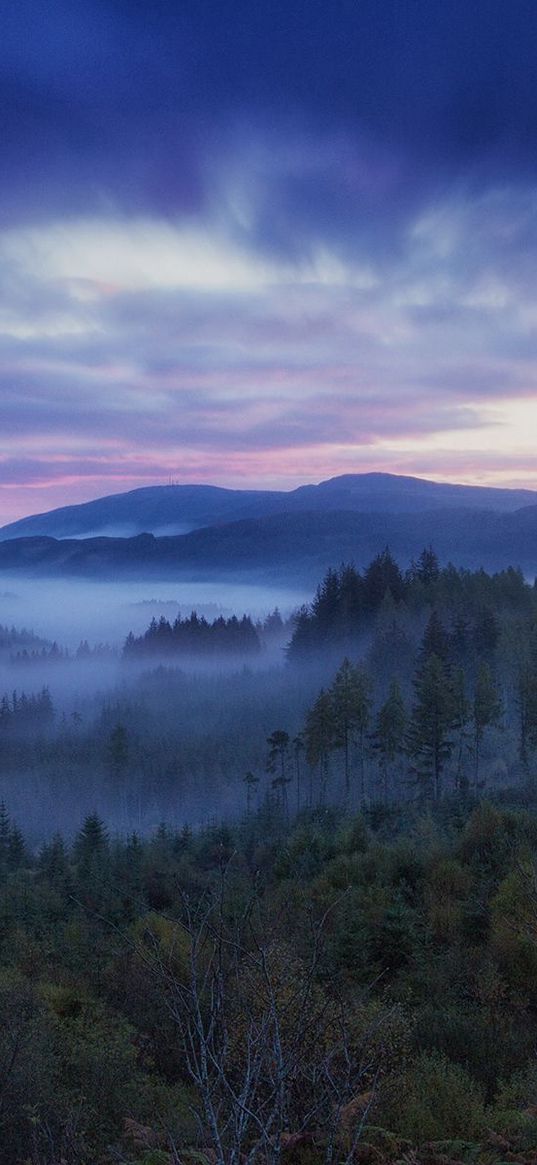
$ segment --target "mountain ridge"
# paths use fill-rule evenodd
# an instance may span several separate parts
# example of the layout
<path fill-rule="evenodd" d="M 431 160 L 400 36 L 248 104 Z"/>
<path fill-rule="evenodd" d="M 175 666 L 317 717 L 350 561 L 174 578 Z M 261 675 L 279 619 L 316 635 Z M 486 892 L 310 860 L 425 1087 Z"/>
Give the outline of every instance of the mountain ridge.
<path fill-rule="evenodd" d="M 512 512 L 520 508 L 537 504 L 537 491 L 439 482 L 412 476 L 373 472 L 341 475 L 315 483 L 304 484 L 290 491 L 266 490 L 242 490 L 203 484 L 197 485 L 184 484 L 144 487 L 25 517 L 0 528 L 0 542 L 21 537 L 49 536 L 55 538 L 134 537 L 142 533 L 151 533 L 157 536 L 189 534 L 194 530 L 247 519 L 259 519 L 278 513 L 344 511 L 360 513 L 415 513 L 435 509 L 458 508 Z"/>

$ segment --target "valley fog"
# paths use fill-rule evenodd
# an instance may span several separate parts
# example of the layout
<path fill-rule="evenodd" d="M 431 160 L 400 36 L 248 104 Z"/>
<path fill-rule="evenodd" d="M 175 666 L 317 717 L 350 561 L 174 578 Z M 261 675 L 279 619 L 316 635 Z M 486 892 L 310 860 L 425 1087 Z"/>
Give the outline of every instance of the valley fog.
<path fill-rule="evenodd" d="M 164 819 L 175 825 L 205 823 L 224 813 L 236 813 L 243 801 L 242 777 L 248 767 L 265 768 L 265 740 L 277 723 L 288 722 L 297 702 L 302 711 L 303 697 L 295 682 L 283 682 L 286 646 L 292 632 L 292 613 L 311 596 L 299 591 L 225 582 L 91 582 L 23 579 L 3 576 L 0 585 L 0 799 L 35 843 L 59 829 L 70 837 L 90 811 L 98 811 L 118 832 L 151 831 Z M 209 627 L 217 620 L 240 623 L 246 614 L 256 632 L 271 620 L 276 607 L 281 614 L 268 637 L 261 636 L 252 653 L 236 649 L 213 652 L 184 651 L 171 658 L 157 649 L 126 657 L 123 648 L 129 634 L 142 639 L 153 621 L 189 620 L 193 609 Z"/>
<path fill-rule="evenodd" d="M 441 565 L 431 547 L 406 572 L 386 549 L 362 571 L 345 564 L 312 581 L 311 593 L 254 585 L 133 582 L 117 584 L 3 579 L 0 625 L 0 800 L 34 845 L 58 829 L 71 837 L 93 810 L 116 832 L 150 834 L 163 822 L 174 828 L 204 825 L 267 810 L 286 820 L 305 809 L 325 812 L 331 805 L 354 809 L 417 800 L 437 802 L 445 795 L 463 796 L 526 782 L 537 741 L 537 592 L 515 568 L 493 575 Z M 441 751 L 429 734 L 440 724 Z"/>
<path fill-rule="evenodd" d="M 130 631 L 139 634 L 144 630 L 152 617 L 160 618 L 161 613 L 173 621 L 178 613 L 188 615 L 193 609 L 210 619 L 223 615 L 250 615 L 255 619 L 264 617 L 277 606 L 285 617 L 310 599 L 317 580 L 312 580 L 311 591 L 244 583 L 231 585 L 228 581 L 147 581 L 91 582 L 75 580 L 25 579 L 19 576 L 0 575 L 0 624 L 26 628 L 73 651 L 83 639 L 91 643 L 106 643 L 119 648 Z"/>

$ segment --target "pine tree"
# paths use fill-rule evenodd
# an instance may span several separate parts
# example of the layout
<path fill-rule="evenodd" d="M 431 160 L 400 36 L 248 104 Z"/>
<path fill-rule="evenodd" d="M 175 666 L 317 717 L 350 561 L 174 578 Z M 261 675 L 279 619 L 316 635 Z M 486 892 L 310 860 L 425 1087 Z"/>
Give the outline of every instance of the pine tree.
<path fill-rule="evenodd" d="M 390 592 L 395 602 L 399 602 L 403 599 L 405 591 L 405 584 L 399 567 L 387 546 L 383 551 L 374 558 L 365 571 L 363 585 L 365 607 L 370 611 L 376 611 L 381 604 L 387 592 Z"/>
<path fill-rule="evenodd" d="M 288 774 L 290 746 L 290 736 L 285 730 L 275 730 L 267 740 L 269 748 L 266 765 L 267 771 L 274 775 L 272 785 L 276 792 L 285 814 L 287 816 L 288 805 L 287 788 L 292 779 Z"/>
<path fill-rule="evenodd" d="M 7 855 L 7 865 L 9 870 L 16 870 L 28 864 L 28 855 L 23 835 L 19 828 L 13 824 L 9 837 Z"/>
<path fill-rule="evenodd" d="M 475 689 L 473 705 L 474 745 L 474 789 L 477 794 L 479 787 L 479 773 L 480 751 L 484 733 L 487 727 L 498 724 L 502 713 L 502 704 L 490 668 L 486 663 L 482 663 L 479 668 Z"/>
<path fill-rule="evenodd" d="M 108 835 L 103 822 L 95 811 L 86 816 L 81 829 L 75 839 L 73 850 L 74 858 L 82 872 L 89 870 L 97 861 L 107 853 L 108 847 Z"/>
<path fill-rule="evenodd" d="M 422 640 L 418 654 L 418 666 L 422 667 L 433 654 L 446 665 L 450 657 L 450 644 L 449 637 L 436 609 L 432 609 Z"/>
<path fill-rule="evenodd" d="M 489 607 L 484 607 L 479 613 L 475 622 L 473 634 L 473 639 L 478 658 L 492 661 L 499 640 L 500 630 L 497 617 L 493 610 Z"/>
<path fill-rule="evenodd" d="M 328 691 L 322 689 L 311 709 L 307 713 L 304 731 L 306 751 L 306 759 L 312 770 L 318 766 L 320 773 L 320 804 L 325 805 L 329 771 L 329 761 L 330 753 L 335 746 L 333 706 L 331 697 Z M 310 803 L 312 798 L 310 788 Z"/>
<path fill-rule="evenodd" d="M 529 752 L 537 747 L 537 635 L 534 631 L 529 637 L 521 652 L 522 657 L 519 663 L 516 681 L 516 699 L 519 723 L 519 756 L 523 770 L 529 774 Z"/>
<path fill-rule="evenodd" d="M 407 752 L 413 763 L 413 768 L 423 797 L 440 800 L 442 793 L 442 780 L 445 764 L 451 755 L 453 747 L 452 731 L 455 720 L 453 691 L 447 669 L 439 657 L 432 653 L 418 671 L 414 683 L 416 698 L 407 735 Z"/>
<path fill-rule="evenodd" d="M 454 670 L 452 678 L 453 706 L 453 726 L 457 747 L 457 755 L 455 781 L 457 791 L 461 792 L 468 788 L 468 781 L 464 771 L 464 759 L 468 746 L 468 728 L 471 712 L 466 693 L 466 679 L 463 667 Z"/>
<path fill-rule="evenodd" d="M 368 678 L 363 671 L 356 667 L 346 658 L 339 669 L 329 692 L 334 720 L 333 738 L 335 747 L 342 748 L 344 753 L 345 801 L 348 805 L 350 793 L 350 749 L 352 744 L 357 743 L 359 751 L 361 783 L 361 800 L 365 801 L 365 734 L 368 726 L 371 706 L 370 685 Z"/>
<path fill-rule="evenodd" d="M 319 640 L 323 641 L 331 637 L 336 626 L 339 611 L 340 589 L 340 582 L 338 572 L 330 568 L 318 589 L 312 605 L 312 614 L 319 633 Z"/>
<path fill-rule="evenodd" d="M 313 654 L 317 647 L 315 621 L 307 606 L 302 606 L 294 618 L 294 627 L 290 642 L 286 650 L 287 657 L 290 662 L 303 661 Z"/>
<path fill-rule="evenodd" d="M 357 636 L 364 613 L 364 584 L 361 576 L 354 566 L 346 565 L 341 568 L 339 575 L 338 624 L 339 633 L 343 641 L 349 641 Z"/>
<path fill-rule="evenodd" d="M 429 547 L 424 548 L 417 561 L 412 563 L 411 572 L 412 577 L 419 581 L 424 586 L 428 587 L 435 583 L 438 579 L 440 574 L 439 562 L 437 556 L 430 544 Z"/>
<path fill-rule="evenodd" d="M 305 749 L 304 739 L 302 733 L 298 733 L 293 739 L 292 744 L 293 755 L 296 783 L 296 796 L 297 812 L 299 812 L 301 807 L 301 778 L 302 774 L 301 761 L 301 757 Z"/>
<path fill-rule="evenodd" d="M 378 712 L 373 739 L 373 746 L 378 754 L 383 790 L 383 798 L 386 805 L 388 801 L 388 790 L 390 770 L 398 756 L 403 752 L 405 740 L 406 716 L 401 691 L 397 681 L 392 679 L 388 697 Z"/>
<path fill-rule="evenodd" d="M 53 836 L 50 842 L 44 844 L 39 855 L 39 870 L 48 881 L 54 886 L 64 886 L 68 880 L 69 870 L 68 857 L 62 836 L 58 833 Z"/>

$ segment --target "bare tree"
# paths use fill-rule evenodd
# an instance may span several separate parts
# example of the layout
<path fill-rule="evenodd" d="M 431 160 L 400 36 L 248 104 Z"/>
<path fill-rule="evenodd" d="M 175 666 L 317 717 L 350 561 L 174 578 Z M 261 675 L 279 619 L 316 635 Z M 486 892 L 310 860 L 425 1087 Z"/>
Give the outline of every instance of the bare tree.
<path fill-rule="evenodd" d="M 186 1072 L 196 1094 L 192 1107 L 199 1131 L 199 1144 L 210 1151 L 216 1165 L 278 1165 L 285 1147 L 312 1140 L 330 1165 L 339 1142 L 343 1113 L 347 1114 L 347 1139 L 337 1159 L 350 1162 L 374 1096 L 376 1069 L 367 1054 L 368 1040 L 353 1033 L 352 1012 L 343 1000 L 320 985 L 319 968 L 327 915 L 316 921 L 310 916 L 302 944 L 306 953 L 298 956 L 296 946 L 282 940 L 278 919 L 265 908 L 262 895 L 255 890 L 240 910 L 230 890 L 229 866 L 222 869 L 219 882 L 195 903 L 183 895 L 172 948 L 163 946 L 156 932 L 147 929 L 141 954 L 162 987 L 182 1045 Z M 363 1095 L 352 1121 L 352 1102 Z"/>

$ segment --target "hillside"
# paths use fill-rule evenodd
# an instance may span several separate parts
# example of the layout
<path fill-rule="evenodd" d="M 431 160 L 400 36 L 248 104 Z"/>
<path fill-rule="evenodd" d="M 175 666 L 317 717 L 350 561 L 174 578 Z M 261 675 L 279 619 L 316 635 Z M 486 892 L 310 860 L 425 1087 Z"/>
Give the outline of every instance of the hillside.
<path fill-rule="evenodd" d="M 171 537 L 155 537 L 149 533 L 130 538 L 55 539 L 48 537 L 11 539 L 0 542 L 0 572 L 20 571 L 31 576 L 122 578 L 200 578 L 232 576 L 312 584 L 332 564 L 350 560 L 361 566 L 387 545 L 403 565 L 419 554 L 424 545 L 432 544 L 442 562 L 452 561 L 457 565 L 494 571 L 511 565 L 520 566 L 530 578 L 537 572 L 537 506 L 528 506 L 511 513 L 496 513 L 490 510 L 448 509 L 411 514 L 363 513 L 349 511 L 286 513 L 222 524 Z"/>

